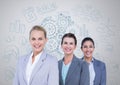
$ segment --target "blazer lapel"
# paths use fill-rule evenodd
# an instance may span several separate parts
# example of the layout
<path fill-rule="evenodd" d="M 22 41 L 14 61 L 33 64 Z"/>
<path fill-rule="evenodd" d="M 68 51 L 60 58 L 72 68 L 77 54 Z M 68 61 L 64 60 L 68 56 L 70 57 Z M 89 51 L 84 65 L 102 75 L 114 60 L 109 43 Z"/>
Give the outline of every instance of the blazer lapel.
<path fill-rule="evenodd" d="M 95 75 L 94 84 L 96 80 L 97 82 L 99 77 L 100 72 L 99 68 L 98 63 L 96 60 L 95 58 L 93 63 L 94 65 Z"/>
<path fill-rule="evenodd" d="M 61 76 L 60 74 L 62 74 L 62 71 L 63 60 L 60 60 L 59 63 L 59 77 L 60 79 L 59 80 L 61 81 L 59 81 L 61 85 L 62 85 L 63 85 L 62 75 Z M 61 84 L 61 83 L 62 83 L 62 84 Z"/>
<path fill-rule="evenodd" d="M 26 83 L 27 83 L 26 74 L 26 67 L 30 57 L 31 53 L 30 53 L 24 58 L 22 66 L 23 68 L 23 78 Z"/>
<path fill-rule="evenodd" d="M 40 58 L 38 62 L 32 72 L 30 80 L 30 85 L 32 81 L 37 72 L 38 70 L 39 72 L 39 70 L 43 64 L 46 59 L 47 56 L 45 52 L 44 51 L 40 57 L 39 55 Z"/>
<path fill-rule="evenodd" d="M 78 63 L 77 61 L 76 63 L 76 57 L 74 56 L 73 58 L 70 66 L 66 77 L 66 83 L 67 81 L 70 82 L 68 80 L 75 69 Z"/>

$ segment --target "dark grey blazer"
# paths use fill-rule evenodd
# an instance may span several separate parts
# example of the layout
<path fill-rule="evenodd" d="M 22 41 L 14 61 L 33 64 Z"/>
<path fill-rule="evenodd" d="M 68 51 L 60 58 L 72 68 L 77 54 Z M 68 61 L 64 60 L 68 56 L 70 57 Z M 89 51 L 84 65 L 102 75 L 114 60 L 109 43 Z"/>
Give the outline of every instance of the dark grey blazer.
<path fill-rule="evenodd" d="M 84 62 L 76 57 L 75 55 L 72 60 L 71 64 L 68 71 L 65 82 L 65 85 L 89 85 L 89 71 L 87 66 L 88 66 L 86 62 Z M 62 75 L 62 71 L 63 59 L 61 61 L 60 59 L 58 63 L 59 71 L 59 85 L 63 85 Z"/>
<path fill-rule="evenodd" d="M 104 62 L 103 64 L 103 62 L 96 59 L 95 58 L 93 63 L 94 67 L 95 73 L 94 85 L 106 85 L 106 67 Z"/>
<path fill-rule="evenodd" d="M 92 59 L 94 59 L 93 64 L 95 72 L 95 74 L 94 85 L 106 85 L 106 68 L 105 63 L 94 58 Z M 83 60 L 83 58 L 80 59 Z"/>

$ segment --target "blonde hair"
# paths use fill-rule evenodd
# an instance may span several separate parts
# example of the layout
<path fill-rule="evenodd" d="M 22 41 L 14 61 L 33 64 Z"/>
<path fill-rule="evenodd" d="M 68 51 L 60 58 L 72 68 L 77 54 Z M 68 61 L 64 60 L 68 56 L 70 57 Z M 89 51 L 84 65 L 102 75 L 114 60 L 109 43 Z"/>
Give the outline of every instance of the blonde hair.
<path fill-rule="evenodd" d="M 36 25 L 30 30 L 29 34 L 29 38 L 30 36 L 32 31 L 34 30 L 43 31 L 44 33 L 45 39 L 47 35 L 47 34 L 45 29 L 41 26 Z"/>

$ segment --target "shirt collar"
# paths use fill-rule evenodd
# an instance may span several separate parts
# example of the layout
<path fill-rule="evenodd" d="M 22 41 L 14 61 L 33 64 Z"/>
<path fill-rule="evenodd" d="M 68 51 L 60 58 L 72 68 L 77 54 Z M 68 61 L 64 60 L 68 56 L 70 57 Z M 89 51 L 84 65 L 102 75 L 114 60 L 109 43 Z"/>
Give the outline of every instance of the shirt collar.
<path fill-rule="evenodd" d="M 35 61 L 38 61 L 43 52 L 42 50 L 38 55 L 35 56 Z M 32 61 L 32 59 L 33 53 L 32 51 L 30 58 L 31 63 Z"/>
<path fill-rule="evenodd" d="M 94 59 L 93 56 L 91 61 L 93 64 L 94 60 Z M 83 56 L 82 60 L 85 61 L 84 57 Z"/>

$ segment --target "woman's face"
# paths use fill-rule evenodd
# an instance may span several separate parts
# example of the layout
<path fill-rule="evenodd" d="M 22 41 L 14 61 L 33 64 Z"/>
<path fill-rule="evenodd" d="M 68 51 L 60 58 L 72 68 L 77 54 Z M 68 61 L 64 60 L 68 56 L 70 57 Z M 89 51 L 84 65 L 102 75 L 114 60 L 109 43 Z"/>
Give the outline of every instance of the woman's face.
<path fill-rule="evenodd" d="M 44 47 L 46 42 L 47 42 L 47 39 L 46 39 L 43 31 L 33 30 L 30 35 L 30 43 L 32 47 L 33 51 L 33 53 L 37 54 L 41 52 L 42 51 Z"/>
<path fill-rule="evenodd" d="M 74 51 L 76 47 L 74 38 L 66 37 L 63 39 L 63 42 L 61 46 L 63 50 L 65 55 L 69 55 L 73 54 Z"/>
<path fill-rule="evenodd" d="M 82 50 L 84 54 L 84 57 L 87 58 L 92 58 L 93 53 L 94 49 L 94 46 L 92 42 L 90 41 L 86 41 L 83 43 Z"/>

